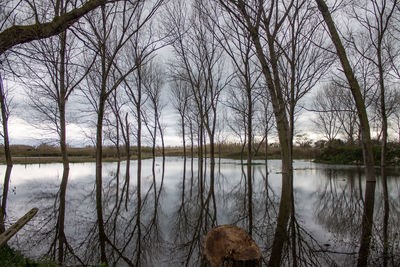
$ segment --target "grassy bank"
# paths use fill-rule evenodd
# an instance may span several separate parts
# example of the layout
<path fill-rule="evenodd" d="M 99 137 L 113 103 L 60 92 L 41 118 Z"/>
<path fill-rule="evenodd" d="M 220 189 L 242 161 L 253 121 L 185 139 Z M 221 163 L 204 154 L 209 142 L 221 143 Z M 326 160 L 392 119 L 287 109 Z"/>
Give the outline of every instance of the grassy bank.
<path fill-rule="evenodd" d="M 19 252 L 12 249 L 7 246 L 4 246 L 0 248 L 0 266 L 4 266 L 23 267 L 27 266 L 44 267 L 58 267 L 59 265 L 52 261 L 44 259 L 40 260 L 34 260 L 27 258 L 24 256 Z"/>
<path fill-rule="evenodd" d="M 15 164 L 47 163 L 53 163 L 62 162 L 61 151 L 59 147 L 44 145 L 36 146 L 38 147 L 23 145 L 11 145 L 11 153 Z M 67 149 L 70 162 L 76 163 L 79 162 L 95 162 L 95 147 L 86 147 L 80 148 L 72 147 Z M 116 161 L 118 158 L 118 150 L 114 147 L 104 147 L 103 152 L 103 157 L 104 161 Z M 143 154 L 143 158 L 151 157 L 153 151 L 148 147 L 142 148 Z M 5 163 L 4 148 L 0 145 L 0 163 Z M 136 159 L 137 149 L 132 146 L 131 151 L 132 159 Z M 120 151 L 121 158 L 125 158 L 125 153 L 123 148 L 121 148 Z"/>
<path fill-rule="evenodd" d="M 362 164 L 363 160 L 362 150 L 360 146 L 341 144 L 327 145 L 323 148 L 306 146 L 307 147 L 294 146 L 293 153 L 294 159 L 313 159 L 319 163 L 342 164 Z M 62 162 L 60 147 L 45 145 L 36 146 L 38 147 L 23 145 L 12 145 L 11 148 L 14 164 L 47 163 L 51 163 Z M 216 144 L 215 150 L 216 158 L 245 159 L 247 156 L 245 149 L 242 155 L 242 146 L 239 144 L 225 144 Z M 70 147 L 68 151 L 70 162 L 76 163 L 79 162 L 95 162 L 95 147 L 86 147 L 80 148 Z M 387 161 L 388 165 L 400 165 L 400 144 L 396 143 L 389 143 L 388 148 Z M 118 161 L 118 151 L 116 147 L 103 147 L 103 161 Z M 183 156 L 183 147 L 166 147 L 165 152 L 166 156 Z M 280 159 L 280 151 L 279 147 L 273 146 L 269 146 L 267 151 L 268 159 Z M 378 143 L 373 147 L 376 164 L 379 165 L 381 149 Z M 265 158 L 265 149 L 262 144 L 253 158 L 261 160 Z M 144 159 L 152 157 L 152 147 L 142 147 L 142 156 Z M 137 157 L 137 147 L 131 147 L 131 159 L 135 160 Z M 5 163 L 4 149 L 0 145 L 0 163 Z M 124 148 L 120 148 L 120 156 L 122 160 L 126 158 Z M 156 148 L 156 155 L 161 157 L 161 148 Z M 197 148 L 194 148 L 194 157 L 197 157 Z M 187 154 L 190 158 L 190 146 L 187 150 Z M 208 157 L 209 147 L 206 147 L 206 154 Z"/>
<path fill-rule="evenodd" d="M 11 151 L 14 164 L 47 163 L 51 163 L 62 162 L 61 152 L 59 147 L 44 145 L 36 146 L 38 147 L 23 145 L 11 145 Z M 88 147 L 78 148 L 72 147 L 68 149 L 69 160 L 74 163 L 79 162 L 95 162 L 95 147 Z M 216 157 L 235 159 L 240 159 L 242 148 L 240 144 L 217 144 L 215 149 L 216 151 Z M 313 159 L 319 154 L 320 149 L 311 147 L 294 147 L 294 158 L 299 159 Z M 116 147 L 103 147 L 103 161 L 116 161 L 118 158 L 118 151 Z M 167 147 L 165 150 L 166 156 L 183 156 L 183 147 Z M 280 152 L 279 147 L 270 146 L 268 149 L 268 159 L 280 159 Z M 150 158 L 152 155 L 152 147 L 142 147 L 142 158 Z M 257 159 L 264 159 L 265 152 L 264 147 L 260 147 L 260 148 L 253 158 Z M 131 159 L 137 159 L 137 147 L 131 147 Z M 0 145 L 0 163 L 5 163 L 4 149 Z M 119 152 L 122 159 L 126 158 L 124 148 L 120 148 Z M 161 157 L 161 148 L 156 148 L 156 155 Z M 197 148 L 194 148 L 194 156 L 197 157 Z M 190 148 L 187 148 L 187 155 L 190 156 Z M 243 159 L 246 159 L 246 151 L 243 154 Z M 205 151 L 209 151 L 209 147 L 207 147 Z"/>

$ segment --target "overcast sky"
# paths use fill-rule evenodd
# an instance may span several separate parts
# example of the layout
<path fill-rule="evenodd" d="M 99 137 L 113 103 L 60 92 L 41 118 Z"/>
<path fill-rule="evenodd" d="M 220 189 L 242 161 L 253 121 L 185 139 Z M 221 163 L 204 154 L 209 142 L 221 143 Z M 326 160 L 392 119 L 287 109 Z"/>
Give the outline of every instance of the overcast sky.
<path fill-rule="evenodd" d="M 31 114 L 27 99 L 24 95 L 23 85 L 17 84 L 6 80 L 5 86 L 12 88 L 13 99 L 14 107 L 9 120 L 9 131 L 11 144 L 37 145 L 44 143 L 57 144 L 57 135 L 47 130 L 45 126 L 39 121 L 31 119 Z M 163 111 L 162 116 L 162 124 L 166 127 L 164 133 L 166 146 L 179 146 L 183 144 L 179 132 L 179 118 L 176 112 L 170 103 L 169 90 L 167 86 L 164 89 L 164 95 L 163 100 L 167 105 Z M 78 122 L 73 123 L 69 123 L 67 127 L 67 143 L 75 147 L 90 145 L 94 145 L 90 139 L 89 136 L 94 136 L 95 129 L 86 123 Z M 312 130 L 313 126 L 311 122 L 313 115 L 311 112 L 304 111 L 297 121 L 297 133 L 307 133 L 311 139 L 317 139 L 320 137 Z M 227 132 L 228 140 L 237 141 L 234 137 Z M 311 100 L 311 94 L 305 99 L 305 103 Z M 269 140 L 274 143 L 274 137 Z M 147 130 L 144 130 L 145 135 Z M 80 117 L 75 114 L 74 116 Z"/>

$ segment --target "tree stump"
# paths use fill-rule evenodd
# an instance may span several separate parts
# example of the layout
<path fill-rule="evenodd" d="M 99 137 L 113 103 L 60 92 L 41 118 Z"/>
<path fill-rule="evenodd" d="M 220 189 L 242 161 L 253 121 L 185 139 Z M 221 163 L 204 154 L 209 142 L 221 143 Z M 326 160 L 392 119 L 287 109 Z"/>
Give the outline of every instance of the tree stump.
<path fill-rule="evenodd" d="M 212 229 L 207 234 L 204 243 L 204 254 L 207 262 L 214 267 L 221 267 L 219 266 L 228 267 L 239 266 L 248 267 L 252 266 L 256 267 L 261 266 L 262 253 L 259 248 L 250 236 L 242 229 L 236 226 L 224 225 Z"/>

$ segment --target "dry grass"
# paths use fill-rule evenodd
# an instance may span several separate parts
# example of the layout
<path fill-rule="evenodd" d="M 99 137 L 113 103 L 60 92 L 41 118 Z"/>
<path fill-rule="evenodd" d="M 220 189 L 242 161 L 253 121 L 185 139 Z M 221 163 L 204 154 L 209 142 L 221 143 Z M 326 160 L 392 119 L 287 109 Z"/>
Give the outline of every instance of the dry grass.
<path fill-rule="evenodd" d="M 62 162 L 60 147 L 57 147 L 43 144 L 37 147 L 25 145 L 11 145 L 11 151 L 15 165 L 16 164 L 45 163 Z M 95 162 L 95 147 L 83 147 L 81 148 L 69 147 L 68 152 L 70 162 Z M 216 157 L 239 159 L 241 158 L 241 145 L 237 143 L 225 143 L 221 144 L 216 144 L 215 149 Z M 308 147 L 294 147 L 294 158 L 315 158 L 316 153 L 319 153 L 319 149 Z M 105 161 L 114 161 L 118 160 L 118 151 L 116 147 L 103 147 L 103 157 Z M 183 156 L 183 147 L 166 147 L 165 150 L 166 156 Z M 272 159 L 280 158 L 280 152 L 279 147 L 270 146 L 268 149 L 268 158 Z M 152 156 L 152 147 L 142 147 L 142 154 L 143 158 L 148 158 Z M 265 151 L 264 144 L 255 156 L 256 159 L 263 159 Z M 0 145 L 0 163 L 5 163 L 4 148 Z M 137 147 L 131 147 L 131 159 L 136 159 L 137 151 Z M 120 147 L 120 155 L 123 160 L 126 154 L 124 148 Z M 161 156 L 161 148 L 156 148 L 156 156 Z M 187 147 L 186 155 L 190 156 L 190 147 Z M 207 156 L 209 156 L 210 147 L 206 146 Z M 197 157 L 197 149 L 195 146 L 194 151 L 194 156 Z M 243 158 L 246 158 L 246 148 L 243 154 Z"/>

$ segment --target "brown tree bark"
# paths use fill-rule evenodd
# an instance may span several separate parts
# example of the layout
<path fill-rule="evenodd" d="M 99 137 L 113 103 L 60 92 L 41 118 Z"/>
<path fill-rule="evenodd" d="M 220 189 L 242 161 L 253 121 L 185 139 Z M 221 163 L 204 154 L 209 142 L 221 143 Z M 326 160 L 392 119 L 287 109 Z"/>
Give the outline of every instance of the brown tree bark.
<path fill-rule="evenodd" d="M 204 254 L 207 261 L 212 266 L 235 266 L 250 267 L 261 266 L 261 262 L 262 256 L 261 251 L 252 238 L 242 229 L 236 226 L 224 225 L 210 230 L 205 237 L 204 246 Z"/>
<path fill-rule="evenodd" d="M 102 5 L 118 1 L 119 0 L 89 0 L 84 4 L 80 7 L 72 10 L 71 11 L 59 16 L 55 16 L 50 22 L 31 24 L 32 25 L 15 25 L 8 28 L 0 33 L 0 55 L 9 49 L 16 45 L 26 43 L 31 41 L 45 38 L 56 35 L 64 31 L 82 17 L 94 9 Z"/>

